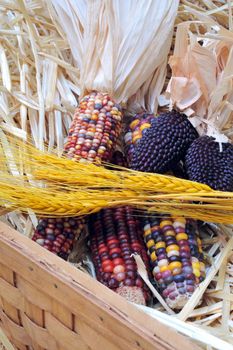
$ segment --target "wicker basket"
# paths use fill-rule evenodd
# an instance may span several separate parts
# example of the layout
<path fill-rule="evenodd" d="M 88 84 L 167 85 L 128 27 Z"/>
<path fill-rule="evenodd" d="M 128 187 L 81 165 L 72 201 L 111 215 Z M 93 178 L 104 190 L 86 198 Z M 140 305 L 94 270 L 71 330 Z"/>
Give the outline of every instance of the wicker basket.
<path fill-rule="evenodd" d="M 43 349 L 54 350 L 96 350 L 101 349 L 105 350 L 162 349 L 166 350 L 179 349 L 199 350 L 200 348 L 185 337 L 166 327 L 142 312 L 119 296 L 87 275 L 47 251 L 29 239 L 23 236 L 5 224 L 0 223 L 0 325 L 5 333 L 16 348 L 22 350 L 32 349 L 37 350 Z"/>

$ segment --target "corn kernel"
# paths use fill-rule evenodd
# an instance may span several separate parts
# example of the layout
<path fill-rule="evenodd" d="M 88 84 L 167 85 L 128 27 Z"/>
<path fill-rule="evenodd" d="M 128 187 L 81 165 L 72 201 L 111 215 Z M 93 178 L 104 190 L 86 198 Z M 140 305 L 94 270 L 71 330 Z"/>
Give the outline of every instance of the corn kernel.
<path fill-rule="evenodd" d="M 160 268 L 160 272 L 164 272 L 169 270 L 169 267 L 165 265 L 166 266 L 161 266 Z"/>
<path fill-rule="evenodd" d="M 98 115 L 94 114 L 93 114 L 91 118 L 91 120 L 98 120 Z"/>
<path fill-rule="evenodd" d="M 196 269 L 193 269 L 194 276 L 195 275 L 198 279 L 201 275 L 200 270 Z"/>
<path fill-rule="evenodd" d="M 199 262 L 199 260 L 195 257 L 192 256 L 191 259 L 192 263 Z"/>
<path fill-rule="evenodd" d="M 176 235 L 175 231 L 171 230 L 167 230 L 164 234 L 166 236 L 176 236 Z"/>
<path fill-rule="evenodd" d="M 161 248 L 165 248 L 166 244 L 165 246 L 165 242 L 159 242 L 155 244 L 155 248 L 157 249 Z"/>
<path fill-rule="evenodd" d="M 200 263 L 199 262 L 196 262 L 192 263 L 192 265 L 193 269 L 197 269 L 200 270 Z"/>
<path fill-rule="evenodd" d="M 163 259 L 159 261 L 158 260 L 158 265 L 160 268 L 164 266 L 167 266 L 168 268 L 168 260 L 167 259 Z"/>
<path fill-rule="evenodd" d="M 144 231 L 144 236 L 146 236 L 150 234 L 151 234 L 151 229 L 150 228 Z"/>
<path fill-rule="evenodd" d="M 172 270 L 172 274 L 175 276 L 176 275 L 180 275 L 182 271 L 182 269 L 180 268 L 175 268 Z"/>
<path fill-rule="evenodd" d="M 167 253 L 168 258 L 170 258 L 172 256 L 179 256 L 180 255 L 179 251 L 175 250 L 172 250 Z"/>
<path fill-rule="evenodd" d="M 152 273 L 154 276 L 158 273 L 160 272 L 160 268 L 157 266 L 156 265 L 153 269 Z"/>
<path fill-rule="evenodd" d="M 150 257 L 152 261 L 156 261 L 157 259 L 156 253 L 154 252 L 153 251 L 150 255 Z"/>
<path fill-rule="evenodd" d="M 140 126 L 140 130 L 143 131 L 145 129 L 150 127 L 150 124 L 148 123 L 146 123 Z"/>
<path fill-rule="evenodd" d="M 182 217 L 173 217 L 173 220 L 180 223 L 186 224 L 186 219 Z"/>
<path fill-rule="evenodd" d="M 162 228 L 166 226 L 172 226 L 172 222 L 169 220 L 163 220 L 165 221 L 161 221 L 160 226 Z"/>
<path fill-rule="evenodd" d="M 169 252 L 173 250 L 179 251 L 179 246 L 174 244 L 171 245 L 166 248 L 167 253 L 168 252 Z"/>
<path fill-rule="evenodd" d="M 139 135 L 135 136 L 134 136 L 132 140 L 134 144 L 137 140 L 141 139 L 141 136 Z"/>
<path fill-rule="evenodd" d="M 183 228 L 185 232 L 185 224 L 177 221 L 176 220 L 173 224 L 173 225 L 175 229 L 178 228 Z"/>
<path fill-rule="evenodd" d="M 153 226 L 151 228 L 151 232 L 156 231 L 160 228 L 158 225 Z"/>
<path fill-rule="evenodd" d="M 130 123 L 130 128 L 133 129 L 141 122 L 137 119 L 135 120 L 134 121 Z"/>
<path fill-rule="evenodd" d="M 141 136 L 140 135 L 140 131 L 134 131 L 133 133 L 133 137 Z"/>
<path fill-rule="evenodd" d="M 150 240 L 146 243 L 146 244 L 148 248 L 150 248 L 154 246 L 155 244 L 154 240 L 152 239 Z"/>
<path fill-rule="evenodd" d="M 187 240 L 188 239 L 188 235 L 185 233 L 180 233 L 176 235 L 177 242 L 178 241 L 183 240 Z"/>
<path fill-rule="evenodd" d="M 177 268 L 181 268 L 182 267 L 182 263 L 178 261 L 176 261 L 169 264 L 169 269 L 172 270 L 176 269 Z"/>

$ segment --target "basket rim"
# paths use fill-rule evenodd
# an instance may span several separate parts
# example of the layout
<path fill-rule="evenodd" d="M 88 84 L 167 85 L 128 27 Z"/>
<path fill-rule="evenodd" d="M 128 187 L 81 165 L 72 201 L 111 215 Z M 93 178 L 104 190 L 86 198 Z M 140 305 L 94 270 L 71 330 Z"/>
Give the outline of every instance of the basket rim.
<path fill-rule="evenodd" d="M 5 224 L 0 222 L 0 262 L 19 274 L 41 292 L 46 292 L 47 295 L 56 300 L 77 315 L 84 312 L 88 312 L 88 309 L 100 314 L 99 319 L 106 318 L 106 322 L 102 323 L 107 329 L 109 326 L 113 329 L 112 322 L 118 325 L 116 331 L 120 337 L 124 335 L 120 332 L 124 327 L 124 334 L 133 337 L 140 344 L 145 344 L 147 349 L 179 350 L 186 346 L 193 350 L 200 350 L 201 348 L 186 337 L 169 328 L 137 308 L 97 281 L 87 274 L 77 269 L 60 258 L 41 247 L 37 244 Z M 81 311 L 80 306 L 83 300 L 86 305 Z"/>

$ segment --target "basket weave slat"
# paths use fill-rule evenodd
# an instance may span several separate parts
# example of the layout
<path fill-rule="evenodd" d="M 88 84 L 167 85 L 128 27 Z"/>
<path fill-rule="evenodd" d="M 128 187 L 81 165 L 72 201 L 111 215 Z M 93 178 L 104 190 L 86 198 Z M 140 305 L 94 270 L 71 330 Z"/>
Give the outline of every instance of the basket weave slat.
<path fill-rule="evenodd" d="M 20 310 L 23 311 L 24 309 L 24 298 L 20 290 L 12 285 L 2 278 L 0 278 L 0 294 L 1 296 L 4 295 L 4 298 L 3 305 L 5 301 L 11 305 L 15 308 Z"/>
<path fill-rule="evenodd" d="M 24 327 L 19 325 L 10 319 L 5 312 L 1 310 L 0 314 L 1 322 L 1 326 L 4 330 L 6 334 L 10 340 L 15 340 L 23 346 L 25 345 L 27 346 L 31 345 L 31 340 Z"/>
<path fill-rule="evenodd" d="M 8 296 L 2 295 L 1 293 L 1 296 L 5 296 L 2 298 L 2 302 L 4 309 L 5 313 L 15 322 L 20 325 L 20 321 L 18 312 L 17 308 L 13 307 L 13 305 L 7 301 Z M 1 277 L 7 282 L 13 286 L 14 286 L 14 272 L 1 263 L 0 265 L 0 277 Z"/>
<path fill-rule="evenodd" d="M 42 350 L 46 348 L 47 347 L 52 349 L 56 348 L 56 344 L 50 340 L 48 333 L 45 328 L 40 328 L 45 326 L 44 325 L 44 315 L 43 310 L 42 310 L 37 306 L 30 302 L 25 298 L 25 311 L 22 315 L 23 324 L 29 335 L 32 340 L 33 346 L 35 350 Z M 18 284 L 18 279 L 17 281 L 17 286 Z"/>
<path fill-rule="evenodd" d="M 27 301 L 32 303 L 43 310 L 47 310 L 47 311 L 51 312 L 52 308 L 52 299 L 46 294 L 37 289 L 26 280 L 24 278 L 20 277 L 17 284 L 17 288 L 21 293 Z"/>
<path fill-rule="evenodd" d="M 68 350 L 72 348 L 73 344 L 76 344 L 77 348 L 88 349 L 88 346 L 85 344 L 80 336 L 80 334 L 75 332 L 71 330 L 66 326 L 65 326 L 57 319 L 51 314 L 50 313 L 46 313 L 46 326 L 49 332 L 52 336 L 56 338 L 57 334 L 59 334 L 59 339 L 58 344 L 59 342 L 60 349 Z"/>
<path fill-rule="evenodd" d="M 47 329 L 39 326 L 37 324 L 24 314 L 23 317 L 23 324 L 25 329 L 27 333 L 36 345 L 39 345 L 39 347 L 54 350 L 56 349 L 56 342 L 54 338 L 52 337 Z"/>
<path fill-rule="evenodd" d="M 42 248 L 37 244 L 12 229 L 1 222 L 0 227 L 0 287 L 1 307 L 0 318 L 1 326 L 8 337 L 17 349 L 29 350 L 39 350 L 43 349 L 54 350 L 96 350 L 100 349 L 117 350 L 177 350 L 181 349 L 200 350 L 200 348 L 189 339 L 178 334 L 137 309 L 122 298 L 84 273 Z"/>
<path fill-rule="evenodd" d="M 4 265 L 0 263 L 0 276 L 6 283 L 5 288 L 7 284 L 8 289 L 4 294 L 0 291 L 1 301 L 2 306 L 1 311 L 0 322 L 1 328 L 5 329 L 6 334 L 11 341 L 14 340 L 14 345 L 20 350 L 27 350 L 27 344 L 31 342 L 22 325 L 19 312 L 18 305 L 15 308 L 15 302 L 14 298 L 16 294 L 14 286 L 15 280 L 15 273 L 10 269 Z M 10 290 L 11 286 L 12 296 Z M 4 319 L 4 324 L 2 323 Z"/>

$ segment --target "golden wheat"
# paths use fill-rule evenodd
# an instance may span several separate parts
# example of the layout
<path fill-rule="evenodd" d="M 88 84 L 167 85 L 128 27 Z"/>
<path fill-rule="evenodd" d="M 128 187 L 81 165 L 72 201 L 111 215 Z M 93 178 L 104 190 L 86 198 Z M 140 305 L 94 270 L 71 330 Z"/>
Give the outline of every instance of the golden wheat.
<path fill-rule="evenodd" d="M 9 211 L 17 209 L 26 212 L 30 209 L 39 215 L 48 216 L 71 216 L 84 215 L 96 212 L 103 208 L 121 205 L 131 205 L 137 208 L 157 213 L 161 212 L 176 215 L 181 215 L 202 220 L 228 224 L 233 222 L 233 193 L 215 191 L 206 185 L 164 175 L 137 172 L 108 164 L 105 168 L 90 164 L 76 163 L 63 157 L 58 157 L 53 153 L 39 151 L 32 144 L 6 134 L 6 140 L 8 144 L 8 149 L 3 141 L 0 145 L 0 160 L 2 165 L 0 173 L 0 204 L 4 209 Z"/>

